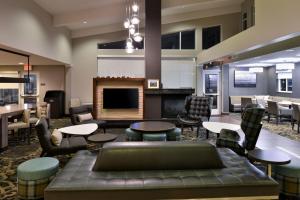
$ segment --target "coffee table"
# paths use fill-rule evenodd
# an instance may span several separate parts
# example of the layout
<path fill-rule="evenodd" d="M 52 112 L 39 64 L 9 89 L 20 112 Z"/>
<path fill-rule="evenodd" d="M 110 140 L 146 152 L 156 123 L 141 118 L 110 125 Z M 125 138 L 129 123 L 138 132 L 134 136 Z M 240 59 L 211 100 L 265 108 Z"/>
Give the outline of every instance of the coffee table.
<path fill-rule="evenodd" d="M 156 133 L 167 132 L 172 130 L 176 128 L 177 127 L 173 124 L 168 122 L 158 121 L 146 121 L 142 122 L 137 122 L 130 125 L 130 128 L 133 130 L 138 132 L 142 134 L 145 133 Z"/>
<path fill-rule="evenodd" d="M 237 131 L 241 129 L 240 125 L 228 123 L 220 122 L 203 122 L 202 124 L 203 126 L 206 130 L 217 134 L 217 136 L 218 138 L 222 129 L 226 129 L 234 131 Z M 207 134 L 207 139 L 208 137 L 208 132 Z"/>
<path fill-rule="evenodd" d="M 287 164 L 291 162 L 291 158 L 289 156 L 282 152 L 277 150 L 271 149 L 265 150 L 259 149 L 255 149 L 248 152 L 248 159 L 252 161 L 260 162 L 267 165 L 267 172 L 268 176 L 271 176 L 272 174 L 272 164 L 277 165 L 282 165 Z"/>
<path fill-rule="evenodd" d="M 98 129 L 98 125 L 95 123 L 90 123 L 86 124 L 76 125 L 65 127 L 58 129 L 60 132 L 71 135 L 79 135 L 84 136 L 89 135 L 94 132 Z"/>
<path fill-rule="evenodd" d="M 102 147 L 104 143 L 114 141 L 117 137 L 118 136 L 113 134 L 107 133 L 100 133 L 92 135 L 87 138 L 88 140 L 88 141 L 92 142 L 97 143 L 100 145 L 100 149 Z"/>

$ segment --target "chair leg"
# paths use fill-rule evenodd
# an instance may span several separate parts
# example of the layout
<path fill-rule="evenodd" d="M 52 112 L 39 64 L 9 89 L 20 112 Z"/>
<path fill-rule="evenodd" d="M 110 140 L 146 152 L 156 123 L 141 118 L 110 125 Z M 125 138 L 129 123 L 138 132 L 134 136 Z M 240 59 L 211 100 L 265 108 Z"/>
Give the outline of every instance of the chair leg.
<path fill-rule="evenodd" d="M 268 114 L 268 124 L 270 121 L 270 114 Z"/>
<path fill-rule="evenodd" d="M 210 138 L 209 137 L 209 130 L 206 130 L 206 139 Z"/>
<path fill-rule="evenodd" d="M 44 157 L 46 153 L 43 149 L 40 155 L 40 157 Z"/>
<path fill-rule="evenodd" d="M 197 129 L 197 139 L 199 136 L 200 126 L 198 126 Z"/>
<path fill-rule="evenodd" d="M 194 132 L 193 126 L 190 127 L 192 132 L 193 130 Z"/>
<path fill-rule="evenodd" d="M 31 124 L 28 131 L 27 140 L 28 145 L 30 145 L 30 140 L 32 129 L 32 127 Z"/>
<path fill-rule="evenodd" d="M 276 125 L 280 124 L 279 123 L 279 119 L 277 115 L 276 117 Z"/>
<path fill-rule="evenodd" d="M 106 133 L 106 129 L 107 128 L 103 127 L 103 132 Z"/>
<path fill-rule="evenodd" d="M 181 126 L 181 135 L 183 135 L 183 128 L 184 128 L 182 123 Z"/>

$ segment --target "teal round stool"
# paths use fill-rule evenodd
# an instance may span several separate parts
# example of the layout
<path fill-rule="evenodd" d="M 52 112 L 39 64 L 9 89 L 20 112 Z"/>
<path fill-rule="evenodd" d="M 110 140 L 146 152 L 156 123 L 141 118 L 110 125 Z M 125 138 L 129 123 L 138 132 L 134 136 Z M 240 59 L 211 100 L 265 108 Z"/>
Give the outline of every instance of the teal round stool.
<path fill-rule="evenodd" d="M 181 135 L 181 130 L 180 128 L 176 128 L 168 132 L 167 133 L 167 141 L 180 141 Z"/>
<path fill-rule="evenodd" d="M 44 197 L 44 190 L 52 179 L 53 179 L 57 172 L 59 168 L 59 162 L 56 158 L 46 157 L 41 158 L 37 158 L 26 161 L 19 165 L 17 169 L 18 185 L 18 197 L 21 199 L 39 199 Z"/>
<path fill-rule="evenodd" d="M 272 177 L 279 183 L 280 189 L 280 197 L 283 199 L 291 199 L 289 198 L 295 199 L 299 199 L 300 197 L 300 189 L 299 191 L 300 185 L 300 161 L 298 158 L 294 157 L 291 156 L 291 161 L 289 164 L 283 165 L 272 165 Z"/>
<path fill-rule="evenodd" d="M 143 141 L 166 141 L 167 139 L 167 134 L 165 133 L 154 133 L 150 134 L 150 133 L 148 134 L 143 134 Z"/>
<path fill-rule="evenodd" d="M 130 128 L 127 128 L 125 131 L 126 136 L 128 141 L 142 141 L 143 137 L 142 139 L 142 134 L 135 131 Z"/>

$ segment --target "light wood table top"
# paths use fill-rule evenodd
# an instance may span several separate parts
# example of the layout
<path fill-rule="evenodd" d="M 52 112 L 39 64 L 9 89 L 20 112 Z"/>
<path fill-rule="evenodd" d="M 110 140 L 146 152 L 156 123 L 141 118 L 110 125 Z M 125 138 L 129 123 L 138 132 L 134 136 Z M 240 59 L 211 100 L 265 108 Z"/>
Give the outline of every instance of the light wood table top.
<path fill-rule="evenodd" d="M 203 122 L 203 127 L 211 132 L 216 133 L 220 133 L 222 129 L 229 129 L 227 130 L 237 131 L 241 129 L 240 125 L 228 123 L 220 122 Z"/>
<path fill-rule="evenodd" d="M 61 132 L 66 134 L 75 135 L 88 135 L 92 133 L 98 129 L 98 125 L 95 123 L 88 123 L 90 124 L 85 124 L 70 126 L 58 129 Z"/>

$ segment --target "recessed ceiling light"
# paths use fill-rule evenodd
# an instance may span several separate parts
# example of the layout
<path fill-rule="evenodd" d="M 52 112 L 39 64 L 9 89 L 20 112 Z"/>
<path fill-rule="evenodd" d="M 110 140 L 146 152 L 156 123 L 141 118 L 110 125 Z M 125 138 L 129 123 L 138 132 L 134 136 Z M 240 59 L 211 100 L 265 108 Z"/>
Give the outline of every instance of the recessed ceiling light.
<path fill-rule="evenodd" d="M 296 50 L 293 49 L 292 49 L 285 50 L 288 52 L 292 52 Z"/>
<path fill-rule="evenodd" d="M 24 65 L 24 63 L 22 62 L 17 63 L 20 65 Z"/>
<path fill-rule="evenodd" d="M 247 64 L 243 64 L 235 65 L 238 67 L 266 67 L 273 66 L 273 64 L 269 63 L 251 63 Z"/>
<path fill-rule="evenodd" d="M 87 21 L 83 21 L 84 24 L 87 24 Z"/>
<path fill-rule="evenodd" d="M 268 62 L 273 63 L 282 63 L 289 62 L 293 63 L 300 62 L 300 58 L 294 57 L 285 57 L 281 58 L 277 58 L 263 61 L 260 62 L 265 62 L 270 63 Z"/>

